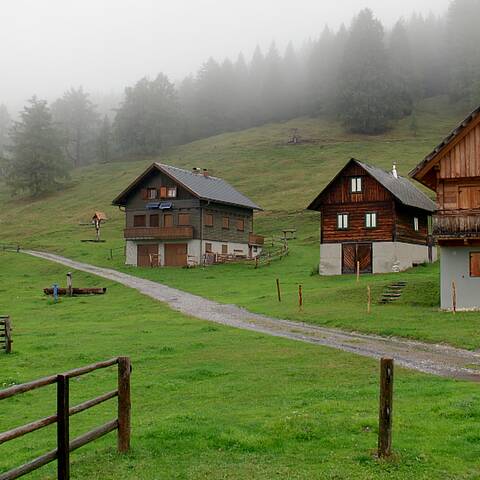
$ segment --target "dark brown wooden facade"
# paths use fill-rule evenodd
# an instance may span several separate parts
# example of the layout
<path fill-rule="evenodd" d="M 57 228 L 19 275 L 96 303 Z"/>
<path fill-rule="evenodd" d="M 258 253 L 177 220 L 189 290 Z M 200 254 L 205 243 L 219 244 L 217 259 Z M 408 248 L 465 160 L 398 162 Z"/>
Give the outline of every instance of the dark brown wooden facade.
<path fill-rule="evenodd" d="M 429 211 L 403 205 L 382 185 L 375 179 L 360 165 L 352 160 L 317 198 L 312 208 L 321 212 L 321 243 L 381 241 L 397 241 L 422 245 L 427 245 Z M 338 227 L 338 215 L 343 213 L 348 214 L 348 228 L 344 229 Z M 367 227 L 365 216 L 369 213 L 376 213 L 376 227 Z M 352 192 L 351 185 L 352 178 L 361 178 L 361 192 Z M 416 225 L 414 218 L 418 218 L 418 230 L 414 229 Z"/>

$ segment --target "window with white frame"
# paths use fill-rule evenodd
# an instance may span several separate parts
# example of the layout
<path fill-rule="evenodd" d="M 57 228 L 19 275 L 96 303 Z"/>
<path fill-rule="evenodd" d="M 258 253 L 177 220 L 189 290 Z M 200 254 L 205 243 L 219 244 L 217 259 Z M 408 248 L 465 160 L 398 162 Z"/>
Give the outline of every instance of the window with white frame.
<path fill-rule="evenodd" d="M 337 215 L 337 228 L 343 230 L 348 229 L 348 214 L 346 213 L 340 213 L 338 214 Z"/>
<path fill-rule="evenodd" d="M 414 217 L 413 222 L 414 229 L 415 231 L 419 231 L 419 221 L 418 217 Z"/>
<path fill-rule="evenodd" d="M 365 224 L 366 228 L 376 228 L 377 226 L 377 214 L 374 212 L 370 212 L 372 213 L 366 213 L 365 218 Z"/>
<path fill-rule="evenodd" d="M 360 193 L 362 190 L 362 178 L 360 177 L 352 177 L 351 180 L 351 192 L 354 193 Z"/>
<path fill-rule="evenodd" d="M 175 187 L 169 187 L 167 191 L 167 197 L 170 198 L 175 198 L 177 195 L 177 188 Z"/>

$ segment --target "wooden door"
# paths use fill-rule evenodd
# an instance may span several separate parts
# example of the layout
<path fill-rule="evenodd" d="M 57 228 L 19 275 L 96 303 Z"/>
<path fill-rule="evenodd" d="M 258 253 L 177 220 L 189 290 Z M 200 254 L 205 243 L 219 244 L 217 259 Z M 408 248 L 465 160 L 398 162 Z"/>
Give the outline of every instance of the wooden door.
<path fill-rule="evenodd" d="M 459 186 L 459 209 L 476 209 L 480 208 L 480 187 L 476 186 Z"/>
<path fill-rule="evenodd" d="M 150 259 L 152 254 L 152 259 L 154 262 L 158 262 L 158 244 L 139 244 L 137 247 L 137 266 L 142 267 L 151 267 Z"/>
<path fill-rule="evenodd" d="M 360 273 L 372 273 L 372 243 L 362 243 L 360 244 L 342 244 L 342 274 L 351 274 L 356 273 L 357 265 L 359 261 Z"/>
<path fill-rule="evenodd" d="M 165 266 L 187 266 L 187 244 L 165 244 Z"/>

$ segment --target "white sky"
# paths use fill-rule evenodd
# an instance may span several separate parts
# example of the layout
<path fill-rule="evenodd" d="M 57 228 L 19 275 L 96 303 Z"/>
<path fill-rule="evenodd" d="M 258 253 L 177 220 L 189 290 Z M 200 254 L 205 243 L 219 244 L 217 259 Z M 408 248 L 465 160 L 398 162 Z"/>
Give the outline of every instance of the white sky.
<path fill-rule="evenodd" d="M 444 13 L 450 0 L 167 0 L 0 0 L 0 103 L 6 103 L 11 109 L 18 110 L 27 98 L 34 94 L 44 98 L 53 99 L 69 87 L 83 85 L 87 91 L 107 93 L 118 92 L 144 75 L 152 77 L 162 70 L 174 81 L 193 71 L 210 56 L 221 59 L 228 56 L 234 59 L 241 50 L 248 58 L 257 43 L 265 50 L 274 39 L 282 49 L 289 39 L 299 46 L 306 38 L 318 36 L 325 23 L 337 28 L 341 22 L 349 23 L 353 15 L 366 6 L 370 7 L 386 26 L 390 26 L 401 16 L 407 17 L 414 11 L 421 13 Z"/>

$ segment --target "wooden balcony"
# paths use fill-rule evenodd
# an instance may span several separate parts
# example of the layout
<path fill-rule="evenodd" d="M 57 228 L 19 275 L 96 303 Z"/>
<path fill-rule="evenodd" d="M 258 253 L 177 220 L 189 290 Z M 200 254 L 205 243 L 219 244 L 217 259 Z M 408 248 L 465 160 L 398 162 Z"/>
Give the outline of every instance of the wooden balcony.
<path fill-rule="evenodd" d="M 433 217 L 433 234 L 438 240 L 447 239 L 457 239 L 480 238 L 480 210 L 456 210 L 454 211 L 437 212 Z"/>
<path fill-rule="evenodd" d="M 168 240 L 193 239 L 193 226 L 175 226 L 173 227 L 132 227 L 124 229 L 124 239 L 145 239 Z"/>
<path fill-rule="evenodd" d="M 264 236 L 251 233 L 249 235 L 249 245 L 263 246 L 264 244 L 264 240 L 265 240 Z"/>

